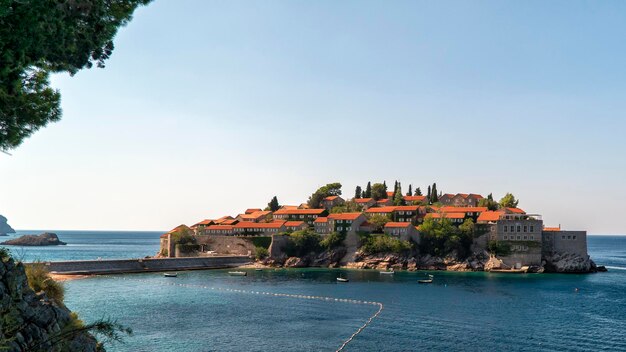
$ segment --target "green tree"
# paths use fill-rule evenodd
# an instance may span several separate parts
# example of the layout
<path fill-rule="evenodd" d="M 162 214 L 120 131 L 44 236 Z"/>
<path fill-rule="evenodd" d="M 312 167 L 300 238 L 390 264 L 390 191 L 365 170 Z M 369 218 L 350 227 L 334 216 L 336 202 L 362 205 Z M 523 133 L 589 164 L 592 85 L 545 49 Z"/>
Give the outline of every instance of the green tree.
<path fill-rule="evenodd" d="M 361 247 L 360 251 L 366 254 L 390 253 L 401 254 L 411 251 L 412 247 L 411 242 L 398 239 L 388 235 L 377 235 L 373 236 L 370 236 Z"/>
<path fill-rule="evenodd" d="M 394 182 L 394 186 L 393 193 L 395 195 L 397 191 L 398 187 L 399 184 L 397 180 Z"/>
<path fill-rule="evenodd" d="M 373 232 L 382 232 L 385 225 L 387 223 L 391 221 L 391 218 L 385 215 L 380 214 L 377 214 L 370 216 L 367 221 L 373 226 Z"/>
<path fill-rule="evenodd" d="M 309 254 L 318 252 L 321 248 L 320 246 L 321 236 L 310 229 L 306 229 L 297 231 L 290 234 L 287 246 L 285 251 L 288 256 L 294 256 L 301 257 Z"/>
<path fill-rule="evenodd" d="M 422 192 L 420 188 L 421 187 L 417 187 L 415 191 L 415 194 L 413 195 L 418 196 L 422 196 Z"/>
<path fill-rule="evenodd" d="M 389 191 L 388 190 L 386 183 L 386 181 L 383 181 L 383 184 L 385 192 Z"/>
<path fill-rule="evenodd" d="M 371 198 L 372 196 L 372 189 L 371 182 L 368 181 L 365 191 L 363 194 L 363 198 Z"/>
<path fill-rule="evenodd" d="M 431 187 L 429 184 L 427 192 L 427 199 L 429 203 L 430 203 L 432 199 L 431 194 L 432 194 L 431 191 Z"/>
<path fill-rule="evenodd" d="M 346 237 L 346 233 L 344 232 L 332 232 L 323 238 L 320 242 L 320 246 L 325 249 L 331 249 L 336 248 L 342 246 L 344 241 Z"/>
<path fill-rule="evenodd" d="M 67 72 L 73 75 L 83 68 L 104 67 L 105 62 L 112 54 L 114 48 L 113 39 L 119 28 L 129 23 L 137 6 L 148 4 L 152 0 L 118 0 L 112 1 L 76 0 L 72 1 L 32 0 L 0 0 L 0 150 L 9 150 L 15 148 L 35 132 L 49 123 L 58 121 L 61 117 L 60 93 L 49 86 L 49 77 L 50 73 Z"/>
<path fill-rule="evenodd" d="M 356 186 L 355 193 L 355 194 L 354 198 L 356 199 L 360 199 L 362 196 L 362 191 L 360 186 Z"/>
<path fill-rule="evenodd" d="M 406 194 L 406 196 L 411 196 L 413 195 L 412 186 L 410 183 L 408 190 Z"/>
<path fill-rule="evenodd" d="M 517 201 L 513 194 L 509 193 L 507 193 L 500 201 L 499 203 L 500 207 L 504 208 L 506 207 L 513 208 L 517 208 L 519 201 L 518 199 Z"/>
<path fill-rule="evenodd" d="M 371 186 L 371 198 L 372 198 L 377 201 L 378 200 L 387 198 L 386 189 L 385 184 L 376 183 Z"/>
<path fill-rule="evenodd" d="M 394 193 L 393 204 L 397 206 L 401 206 L 406 205 L 406 203 L 403 196 L 401 188 L 401 185 L 398 183 L 396 190 L 396 191 L 395 195 Z"/>
<path fill-rule="evenodd" d="M 310 208 L 314 209 L 321 208 L 321 203 L 323 199 L 329 196 L 338 196 L 342 194 L 341 189 L 342 186 L 341 183 L 336 182 L 334 183 L 330 183 L 326 185 L 321 187 L 312 194 L 309 198 L 307 202 Z"/>
<path fill-rule="evenodd" d="M 280 209 L 280 205 L 278 201 L 276 196 L 274 196 L 268 204 L 268 206 L 269 210 L 273 212 L 276 211 Z"/>
<path fill-rule="evenodd" d="M 431 189 L 431 196 L 430 200 L 431 204 L 437 203 L 439 198 L 438 196 L 436 183 L 433 183 L 433 185 Z"/>
<path fill-rule="evenodd" d="M 357 203 L 356 202 L 351 200 L 352 201 L 347 201 L 345 202 L 341 205 L 334 206 L 330 211 L 330 213 L 343 213 L 358 212 L 362 211 L 362 206 Z"/>
<path fill-rule="evenodd" d="M 489 211 L 490 210 L 493 211 L 498 210 L 499 206 L 499 204 L 495 201 L 494 200 L 492 194 L 490 193 L 487 198 L 483 198 L 479 200 L 478 205 L 480 207 L 487 207 Z"/>

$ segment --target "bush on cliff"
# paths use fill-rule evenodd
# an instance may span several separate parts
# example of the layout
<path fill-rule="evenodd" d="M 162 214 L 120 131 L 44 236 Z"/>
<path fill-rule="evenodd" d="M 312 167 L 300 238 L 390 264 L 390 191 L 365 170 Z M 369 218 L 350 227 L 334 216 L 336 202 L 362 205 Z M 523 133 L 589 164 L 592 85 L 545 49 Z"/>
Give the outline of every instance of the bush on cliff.
<path fill-rule="evenodd" d="M 29 265 L 25 266 L 25 271 L 30 288 L 35 292 L 45 292 L 49 299 L 53 300 L 58 306 L 63 306 L 64 296 L 65 290 L 63 285 L 50 277 L 49 272 L 43 263 L 39 262 L 36 262 Z"/>
<path fill-rule="evenodd" d="M 193 235 L 193 234 L 190 229 L 185 228 L 181 228 L 172 233 L 171 237 L 174 244 L 194 244 L 196 243 L 196 239 Z"/>
<path fill-rule="evenodd" d="M 307 255 L 311 253 L 315 253 L 319 252 L 321 248 L 320 246 L 321 236 L 312 230 L 308 229 L 297 231 L 290 234 L 288 240 L 287 245 L 285 249 L 285 253 L 290 257 L 301 257 Z"/>
<path fill-rule="evenodd" d="M 454 253 L 461 259 L 465 259 L 470 253 L 470 248 L 473 242 L 474 236 L 478 233 L 475 225 L 471 219 L 467 219 L 464 223 L 457 228 L 452 223 L 450 219 L 446 218 L 439 219 L 427 218 L 420 227 L 420 253 L 441 257 Z"/>
<path fill-rule="evenodd" d="M 255 257 L 257 260 L 261 260 L 266 258 L 269 256 L 269 252 L 267 248 L 261 247 L 255 247 Z"/>
<path fill-rule="evenodd" d="M 488 247 L 488 251 L 493 254 L 497 256 L 507 256 L 511 254 L 511 248 L 510 244 L 506 242 L 490 241 L 489 240 Z"/>
<path fill-rule="evenodd" d="M 412 246 L 411 242 L 398 239 L 388 235 L 384 234 L 382 235 L 376 235 L 370 236 L 366 239 L 365 243 L 361 246 L 360 251 L 365 254 L 369 255 L 373 254 L 386 253 L 405 254 L 412 250 Z"/>
<path fill-rule="evenodd" d="M 346 233 L 344 232 L 338 233 L 340 232 L 332 232 L 320 241 L 320 246 L 327 250 L 336 248 L 342 246 L 344 241 L 346 237 Z"/>

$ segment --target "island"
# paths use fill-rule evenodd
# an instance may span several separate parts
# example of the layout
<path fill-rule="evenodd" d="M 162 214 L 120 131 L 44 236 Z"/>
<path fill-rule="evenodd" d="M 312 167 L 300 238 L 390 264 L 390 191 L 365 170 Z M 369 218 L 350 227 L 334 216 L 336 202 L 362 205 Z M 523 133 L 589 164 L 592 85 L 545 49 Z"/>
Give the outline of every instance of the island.
<path fill-rule="evenodd" d="M 15 231 L 8 223 L 8 222 L 7 218 L 1 215 L 0 216 L 0 236 L 5 236 L 10 233 L 15 233 Z"/>
<path fill-rule="evenodd" d="M 587 253 L 587 231 L 563 229 L 559 226 L 545 226 L 541 215 L 527 212 L 518 206 L 519 201 L 509 192 L 496 202 L 490 193 L 486 198 L 479 194 L 438 192 L 436 182 L 423 194 L 419 187 L 414 190 L 410 184 L 407 192 L 403 194 L 401 183 L 396 181 L 393 190 L 388 190 L 386 183 L 367 183 L 366 188 L 356 187 L 354 198 L 343 199 L 341 183 L 331 183 L 317 189 L 305 202 L 298 205 L 280 205 L 275 195 L 265 208 L 250 208 L 234 216 L 228 215 L 215 219 L 206 219 L 189 226 L 182 224 L 161 236 L 159 257 L 196 257 L 217 255 L 247 255 L 255 257 L 258 265 L 289 267 L 338 267 L 385 270 L 411 270 L 486 271 L 508 273 L 587 273 L 607 270 L 596 265 Z"/>
<path fill-rule="evenodd" d="M 38 235 L 25 235 L 15 239 L 10 240 L 0 243 L 0 244 L 4 245 L 25 246 L 45 246 L 66 245 L 66 243 L 59 240 L 57 235 L 54 233 L 45 233 Z"/>

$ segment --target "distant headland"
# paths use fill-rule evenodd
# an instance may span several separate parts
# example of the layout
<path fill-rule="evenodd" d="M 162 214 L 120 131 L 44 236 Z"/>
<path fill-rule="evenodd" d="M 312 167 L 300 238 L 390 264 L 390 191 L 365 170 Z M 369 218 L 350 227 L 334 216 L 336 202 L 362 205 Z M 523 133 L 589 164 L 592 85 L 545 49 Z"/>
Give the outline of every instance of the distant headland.
<path fill-rule="evenodd" d="M 15 231 L 8 223 L 8 222 L 7 218 L 1 215 L 0 216 L 0 236 L 4 236 L 10 233 L 15 233 Z"/>
<path fill-rule="evenodd" d="M 234 216 L 227 215 L 216 219 L 205 219 L 190 226 L 180 225 L 162 236 L 159 257 L 196 257 L 229 254 L 255 256 L 259 265 L 294 267 L 340 267 L 387 270 L 438 270 L 506 272 L 511 273 L 541 272 L 584 273 L 607 270 L 596 266 L 587 253 L 587 232 L 545 226 L 541 215 L 527 212 L 518 206 L 519 201 L 509 192 L 497 202 L 490 193 L 487 197 L 472 193 L 458 193 L 452 194 L 439 192 L 435 183 L 423 193 L 419 187 L 415 189 L 410 184 L 405 194 L 400 183 L 396 181 L 392 190 L 384 183 L 369 183 L 363 188 L 357 185 L 353 198 L 342 198 L 342 184 L 332 183 L 320 187 L 301 205 L 280 205 L 275 195 L 265 208 L 250 208 Z"/>

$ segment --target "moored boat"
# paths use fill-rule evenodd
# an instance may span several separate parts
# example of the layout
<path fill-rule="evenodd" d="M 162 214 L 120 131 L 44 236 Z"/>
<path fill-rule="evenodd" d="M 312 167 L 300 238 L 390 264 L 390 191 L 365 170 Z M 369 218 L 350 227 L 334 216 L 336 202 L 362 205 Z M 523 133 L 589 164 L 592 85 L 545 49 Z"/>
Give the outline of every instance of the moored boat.
<path fill-rule="evenodd" d="M 227 273 L 230 275 L 233 276 L 247 276 L 247 273 L 243 271 L 231 271 Z"/>
<path fill-rule="evenodd" d="M 177 273 L 164 273 L 163 276 L 166 277 L 177 277 Z"/>
<path fill-rule="evenodd" d="M 428 284 L 433 283 L 433 280 L 434 276 L 429 274 L 427 279 L 418 280 L 418 283 L 423 284 Z"/>
<path fill-rule="evenodd" d="M 341 277 L 339 277 L 335 279 L 339 282 L 349 282 L 349 279 Z"/>
<path fill-rule="evenodd" d="M 391 271 L 380 271 L 379 273 L 383 275 L 393 275 L 395 273 L 392 269 Z"/>

